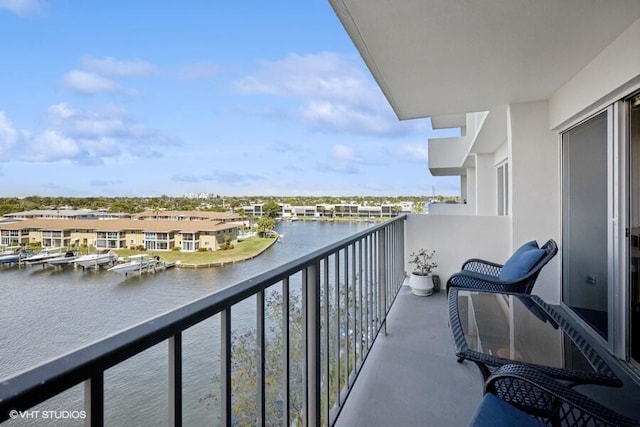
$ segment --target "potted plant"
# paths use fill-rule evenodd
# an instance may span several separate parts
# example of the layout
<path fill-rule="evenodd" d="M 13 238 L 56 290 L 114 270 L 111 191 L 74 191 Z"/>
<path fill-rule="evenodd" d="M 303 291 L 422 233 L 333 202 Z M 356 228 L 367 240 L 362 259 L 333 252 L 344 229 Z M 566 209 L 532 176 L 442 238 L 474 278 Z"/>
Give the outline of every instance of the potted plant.
<path fill-rule="evenodd" d="M 413 294 L 420 296 L 428 296 L 432 294 L 434 286 L 431 272 L 437 267 L 437 263 L 432 260 L 435 254 L 436 250 L 420 249 L 419 251 L 411 253 L 409 263 L 411 264 L 415 264 L 415 268 L 410 277 L 409 281 L 409 285 Z"/>

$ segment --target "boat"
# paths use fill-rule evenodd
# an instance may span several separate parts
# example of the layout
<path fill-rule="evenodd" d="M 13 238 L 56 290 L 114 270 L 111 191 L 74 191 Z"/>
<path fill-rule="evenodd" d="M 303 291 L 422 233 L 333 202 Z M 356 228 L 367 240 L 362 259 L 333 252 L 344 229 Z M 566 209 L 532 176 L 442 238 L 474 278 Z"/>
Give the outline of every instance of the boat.
<path fill-rule="evenodd" d="M 35 254 L 22 259 L 22 261 L 30 265 L 42 264 L 46 262 L 50 259 L 56 258 L 61 256 L 60 249 L 56 248 L 57 249 L 45 249 Z"/>
<path fill-rule="evenodd" d="M 92 254 L 84 255 L 79 257 L 74 260 L 75 265 L 83 268 L 84 269 L 96 269 L 102 266 L 115 263 L 118 258 L 117 254 L 111 250 L 104 249 Z"/>
<path fill-rule="evenodd" d="M 57 257 L 46 260 L 45 263 L 46 265 L 55 266 L 63 266 L 68 265 L 74 262 L 78 257 L 78 253 L 73 251 L 68 251 L 62 254 Z"/>
<path fill-rule="evenodd" d="M 17 263 L 34 254 L 30 251 L 25 251 L 20 248 L 16 250 L 10 250 L 10 249 L 3 251 L 0 255 L 0 264 L 8 264 Z"/>
<path fill-rule="evenodd" d="M 137 255 L 133 255 L 128 257 L 130 261 L 118 264 L 107 270 L 116 273 L 121 273 L 126 274 L 134 272 L 139 273 L 156 270 L 156 268 L 161 268 L 160 260 L 158 256 L 151 257 L 145 254 L 141 254 Z"/>

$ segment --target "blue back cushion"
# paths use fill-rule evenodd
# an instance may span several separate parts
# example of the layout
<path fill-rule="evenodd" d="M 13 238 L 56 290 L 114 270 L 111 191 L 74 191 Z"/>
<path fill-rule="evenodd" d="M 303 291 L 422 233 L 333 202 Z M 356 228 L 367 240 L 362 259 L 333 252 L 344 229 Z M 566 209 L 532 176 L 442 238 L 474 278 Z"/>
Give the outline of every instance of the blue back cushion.
<path fill-rule="evenodd" d="M 538 249 L 539 247 L 537 241 L 533 240 L 531 241 L 526 243 L 521 246 L 514 252 L 512 256 L 515 255 L 525 252 L 531 249 Z"/>
<path fill-rule="evenodd" d="M 542 426 L 547 425 L 540 421 L 524 412 L 523 412 L 491 393 L 486 393 L 483 398 L 480 405 L 477 409 L 469 426 L 478 427 L 525 427 Z"/>
<path fill-rule="evenodd" d="M 538 249 L 538 244 L 534 241 L 526 243 L 516 250 L 512 256 L 506 261 L 499 276 L 499 280 L 504 281 L 514 281 L 522 277 L 531 271 L 532 268 L 543 258 L 546 253 L 544 249 Z"/>

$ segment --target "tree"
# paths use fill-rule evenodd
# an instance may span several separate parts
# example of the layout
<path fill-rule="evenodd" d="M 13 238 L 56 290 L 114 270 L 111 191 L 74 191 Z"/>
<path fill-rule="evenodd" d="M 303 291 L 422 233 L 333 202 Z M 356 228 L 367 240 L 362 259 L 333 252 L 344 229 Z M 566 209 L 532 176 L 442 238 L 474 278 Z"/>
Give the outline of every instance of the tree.
<path fill-rule="evenodd" d="M 233 425 L 244 426 L 254 425 L 257 419 L 256 406 L 257 379 L 255 372 L 257 361 L 259 356 L 255 329 L 240 331 L 234 331 L 231 339 L 233 403 Z M 282 406 L 285 400 L 282 394 L 283 389 L 281 385 L 283 379 L 282 352 L 284 345 L 284 338 L 282 320 L 282 294 L 278 292 L 267 292 L 265 300 L 266 347 L 264 356 L 265 370 L 265 404 L 267 425 L 281 425 L 285 410 Z M 303 355 L 304 351 L 303 330 L 304 326 L 301 307 L 301 299 L 299 295 L 292 295 L 289 302 L 290 364 L 291 370 L 289 404 L 291 425 L 303 425 L 303 383 L 302 374 L 304 367 Z M 212 400 L 219 407 L 220 392 L 213 391 L 200 398 L 201 402 Z M 214 384 L 221 384 L 219 374 L 213 377 Z"/>
<path fill-rule="evenodd" d="M 271 233 L 275 227 L 276 223 L 274 219 L 270 217 L 263 217 L 258 220 L 257 226 L 258 232 L 261 237 L 268 237 Z"/>
<path fill-rule="evenodd" d="M 271 200 L 263 205 L 262 212 L 263 210 L 263 215 L 266 215 L 271 218 L 276 218 L 277 214 L 281 212 L 281 206 L 276 202 L 272 200 Z"/>
<path fill-rule="evenodd" d="M 265 370 L 265 424 L 271 426 L 282 425 L 285 410 L 283 406 L 286 401 L 283 394 L 284 369 L 282 351 L 284 347 L 283 310 L 283 301 L 282 294 L 278 289 L 265 291 L 265 353 L 262 358 Z M 257 343 L 257 336 L 255 328 L 233 330 L 231 339 L 232 405 L 232 425 L 243 426 L 255 425 L 257 418 L 256 397 L 258 390 L 256 371 L 260 355 Z M 289 330 L 289 407 L 290 425 L 303 425 L 305 350 L 305 326 L 301 291 L 291 289 L 288 300 L 289 312 L 288 322 Z M 349 361 L 341 351 L 341 363 L 349 363 L 349 372 L 354 372 L 357 340 L 366 345 L 365 337 L 369 332 L 356 332 L 345 323 L 347 309 L 352 320 L 356 314 L 352 309 L 356 296 L 355 285 L 346 294 L 343 289 L 337 290 L 333 284 L 327 296 L 321 289 L 321 312 L 328 303 L 329 322 L 335 322 L 339 311 L 341 322 L 339 332 L 342 337 L 349 335 Z M 329 387 L 329 403 L 324 397 L 324 389 L 321 393 L 321 413 L 324 418 L 326 405 L 334 406 L 337 388 L 343 389 L 347 383 L 347 377 L 343 368 L 336 377 L 335 349 L 337 344 L 337 337 L 334 323 L 329 334 L 329 345 L 321 350 L 321 358 L 329 358 L 329 370 L 321 369 L 321 388 Z M 199 400 L 216 402 L 215 409 L 219 411 L 221 378 L 218 374 L 213 376 L 214 390 Z M 332 302 L 336 292 L 340 292 L 341 302 L 339 307 Z M 327 327 L 326 319 L 321 317 L 321 330 Z M 348 309 L 345 303 L 345 297 L 348 301 Z M 341 346 L 346 344 L 342 338 Z"/>

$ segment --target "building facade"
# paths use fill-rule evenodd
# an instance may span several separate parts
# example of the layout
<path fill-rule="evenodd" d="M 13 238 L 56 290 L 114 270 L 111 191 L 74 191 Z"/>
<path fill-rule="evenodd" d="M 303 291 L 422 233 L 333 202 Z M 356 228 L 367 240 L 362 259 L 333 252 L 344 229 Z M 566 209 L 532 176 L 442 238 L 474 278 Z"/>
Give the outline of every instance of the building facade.
<path fill-rule="evenodd" d="M 54 219 L 29 219 L 0 224 L 0 246 L 26 246 L 35 245 L 47 248 L 59 248 L 77 246 L 93 246 L 99 249 L 144 248 L 148 250 L 172 250 L 176 248 L 185 251 L 196 251 L 200 249 L 215 250 L 226 241 L 237 242 L 238 228 L 237 224 L 208 220 L 180 221 L 124 219 L 114 220 L 76 220 Z"/>
<path fill-rule="evenodd" d="M 363 0 L 330 0 L 332 7 L 399 119 L 430 118 L 432 128 L 460 128 L 460 137 L 428 140 L 429 169 L 433 175 L 460 177 L 462 205 L 440 204 L 430 206 L 430 215 L 408 219 L 414 232 L 407 239 L 408 251 L 427 245 L 438 251 L 441 275 L 446 277 L 459 269 L 464 256 L 503 260 L 522 243 L 535 239 L 543 242 L 552 237 L 560 244 L 560 254 L 544 269 L 533 291 L 547 301 L 564 307 L 615 356 L 640 377 L 640 280 L 638 276 L 640 235 L 640 1 L 601 2 L 596 0 L 454 2 L 446 0 L 401 3 Z"/>

